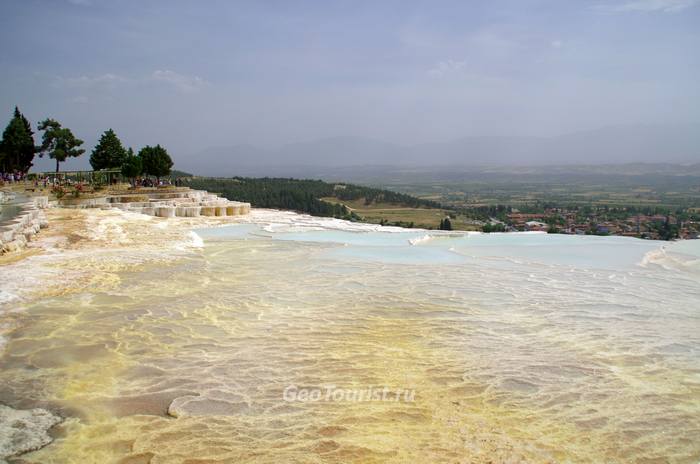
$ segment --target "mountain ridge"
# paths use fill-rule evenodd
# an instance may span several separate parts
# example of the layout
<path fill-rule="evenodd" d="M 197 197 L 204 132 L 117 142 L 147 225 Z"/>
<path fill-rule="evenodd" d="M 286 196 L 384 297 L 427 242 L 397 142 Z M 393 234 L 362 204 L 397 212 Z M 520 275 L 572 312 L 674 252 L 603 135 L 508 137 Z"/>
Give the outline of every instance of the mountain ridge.
<path fill-rule="evenodd" d="M 509 165 L 513 166 L 582 165 L 644 163 L 700 164 L 700 126 L 640 126 L 606 127 L 594 130 L 575 132 L 552 137 L 524 136 L 468 136 L 443 142 L 426 143 L 404 146 L 373 138 L 352 136 L 334 136 L 287 144 L 275 149 L 267 149 L 243 144 L 207 148 L 190 157 L 178 157 L 175 161 L 179 168 L 209 175 L 232 175 L 242 170 L 300 166 L 333 167 L 362 166 L 452 166 Z"/>

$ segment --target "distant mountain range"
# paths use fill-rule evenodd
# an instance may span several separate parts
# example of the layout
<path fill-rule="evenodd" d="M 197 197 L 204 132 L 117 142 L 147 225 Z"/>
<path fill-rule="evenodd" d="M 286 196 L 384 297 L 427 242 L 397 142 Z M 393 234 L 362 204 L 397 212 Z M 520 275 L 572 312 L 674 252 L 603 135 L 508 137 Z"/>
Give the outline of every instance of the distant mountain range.
<path fill-rule="evenodd" d="M 466 137 L 447 142 L 402 146 L 369 138 L 346 136 L 332 137 L 285 145 L 277 149 L 267 150 L 248 145 L 237 145 L 226 147 L 210 147 L 192 156 L 184 156 L 175 160 L 177 168 L 203 175 L 229 176 L 234 175 L 272 175 L 297 174 L 316 169 L 367 166 L 404 166 L 409 167 L 432 166 L 487 166 L 603 165 L 633 163 L 656 163 L 685 164 L 700 163 L 700 127 L 688 126 L 620 126 L 553 137 L 502 136 L 484 136 Z"/>

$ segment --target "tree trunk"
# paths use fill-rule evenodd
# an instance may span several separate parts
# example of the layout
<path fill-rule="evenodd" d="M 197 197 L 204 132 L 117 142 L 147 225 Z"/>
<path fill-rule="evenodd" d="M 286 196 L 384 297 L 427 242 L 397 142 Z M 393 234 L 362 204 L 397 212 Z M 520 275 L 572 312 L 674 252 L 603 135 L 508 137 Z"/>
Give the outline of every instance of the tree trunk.
<path fill-rule="evenodd" d="M 56 159 L 56 173 L 60 172 L 59 171 L 59 161 L 60 160 Z"/>

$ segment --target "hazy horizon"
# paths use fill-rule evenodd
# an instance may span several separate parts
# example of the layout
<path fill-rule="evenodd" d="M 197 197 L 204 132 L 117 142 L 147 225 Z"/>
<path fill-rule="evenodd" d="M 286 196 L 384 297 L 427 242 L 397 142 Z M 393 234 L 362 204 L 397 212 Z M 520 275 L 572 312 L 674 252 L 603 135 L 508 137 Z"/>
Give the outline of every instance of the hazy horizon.
<path fill-rule="evenodd" d="M 34 125 L 44 117 L 55 117 L 86 142 L 87 155 L 66 164 L 66 168 L 86 167 L 89 152 L 103 131 L 112 127 L 126 146 L 165 145 L 178 166 L 210 148 L 250 146 L 265 152 L 272 162 L 301 163 L 284 147 L 342 137 L 407 147 L 448 144 L 469 137 L 528 137 L 565 138 L 570 134 L 616 130 L 629 136 L 629 128 L 664 127 L 678 135 L 680 147 L 633 157 L 635 143 L 622 150 L 598 140 L 593 147 L 609 147 L 597 155 L 608 162 L 699 162 L 700 90 L 697 84 L 700 68 L 700 3 L 696 0 L 608 0 L 577 2 L 537 1 L 502 1 L 477 4 L 448 1 L 437 5 L 418 2 L 212 2 L 205 5 L 187 2 L 109 2 L 100 0 L 32 1 L 3 3 L 0 7 L 0 122 L 4 125 L 17 104 Z M 502 154 L 497 145 L 473 156 L 471 146 L 461 148 L 465 164 L 479 157 L 501 156 L 503 162 L 542 163 L 527 149 Z M 347 146 L 329 147 L 330 164 L 363 164 L 362 152 L 355 155 Z M 567 149 L 560 155 L 565 164 L 589 162 L 589 156 Z M 421 154 L 392 154 L 390 160 L 410 162 Z M 53 163 L 37 160 L 37 169 L 51 169 Z M 651 147 L 677 139 L 663 135 Z M 223 155 L 236 162 L 236 154 L 223 151 Z M 456 159 L 454 152 L 445 152 L 446 159 Z"/>

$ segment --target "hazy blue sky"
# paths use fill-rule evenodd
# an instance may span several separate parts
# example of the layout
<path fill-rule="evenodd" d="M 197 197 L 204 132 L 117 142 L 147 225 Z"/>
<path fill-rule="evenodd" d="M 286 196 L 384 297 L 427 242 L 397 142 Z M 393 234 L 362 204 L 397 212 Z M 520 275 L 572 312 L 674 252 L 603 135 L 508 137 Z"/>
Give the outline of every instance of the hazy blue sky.
<path fill-rule="evenodd" d="M 127 145 L 162 143 L 178 156 L 210 145 L 251 144 L 266 146 L 336 135 L 357 135 L 410 144 L 474 135 L 552 135 L 616 124 L 700 122 L 700 0 L 503 1 L 204 1 L 198 1 L 4 0 L 0 4 L 0 111 L 3 127 L 16 103 L 34 123 L 47 115 L 60 119 L 91 146 L 102 131 L 112 126 Z"/>

